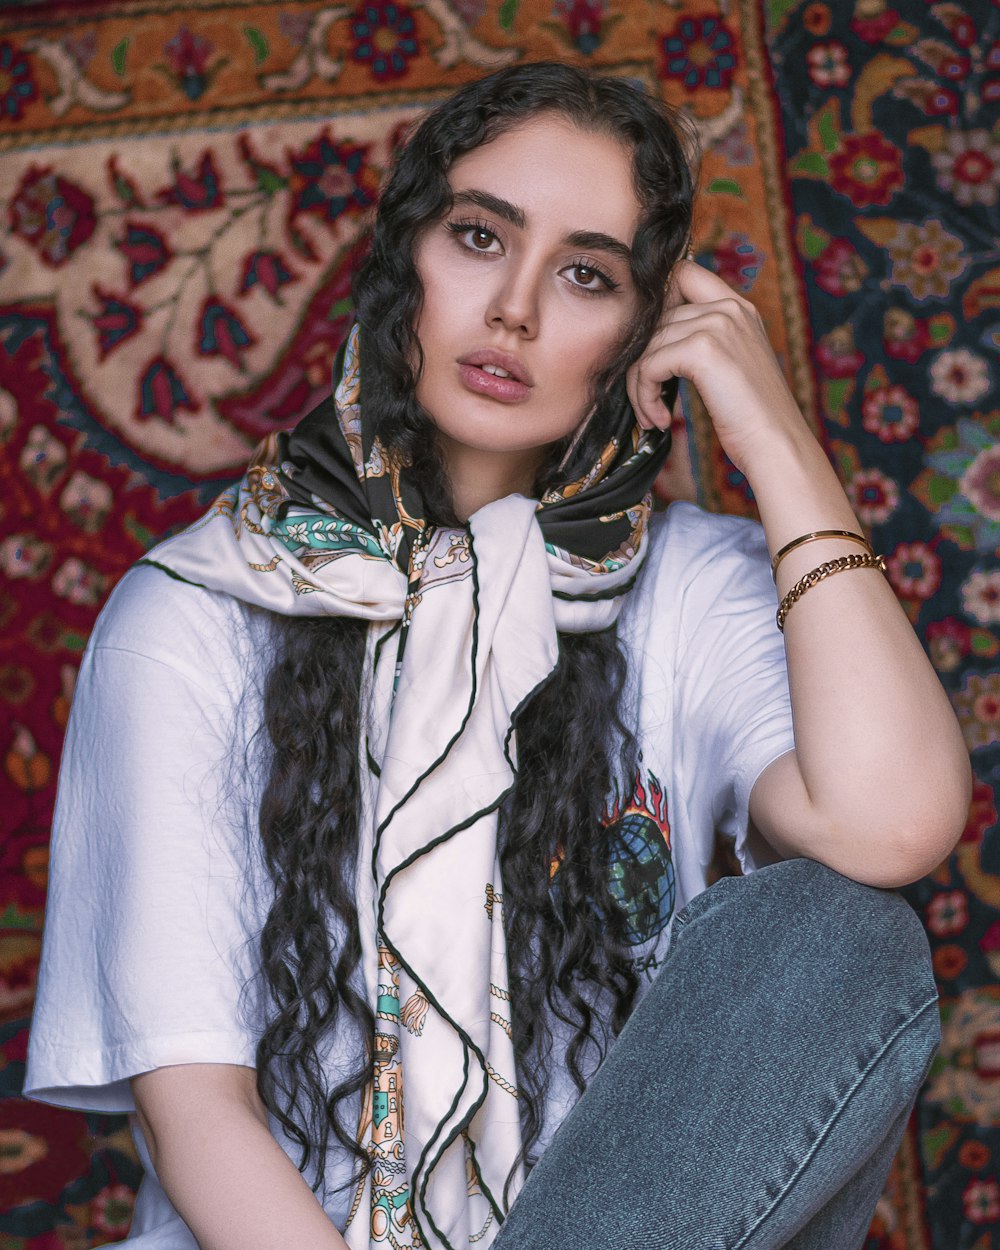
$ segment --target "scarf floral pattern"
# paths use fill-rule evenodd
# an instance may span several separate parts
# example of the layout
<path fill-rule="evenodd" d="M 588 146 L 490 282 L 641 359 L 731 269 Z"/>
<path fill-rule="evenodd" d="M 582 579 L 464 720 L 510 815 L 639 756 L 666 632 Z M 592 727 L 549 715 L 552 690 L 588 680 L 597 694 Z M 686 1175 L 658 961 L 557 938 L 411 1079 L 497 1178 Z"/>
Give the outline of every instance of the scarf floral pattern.
<path fill-rule="evenodd" d="M 514 495 L 487 505 L 454 530 L 427 525 L 415 483 L 362 420 L 358 328 L 345 345 L 335 394 L 291 430 L 264 439 L 241 482 L 223 492 L 200 521 L 152 550 L 145 560 L 181 578 L 285 615 L 346 615 L 369 620 L 362 743 L 362 806 L 356 887 L 365 982 L 376 1020 L 372 1078 L 363 1101 L 358 1138 L 373 1164 L 357 1186 L 345 1235 L 351 1250 L 391 1246 L 463 1250 L 490 1245 L 524 1178 L 514 1167 L 521 1144 L 497 838 L 497 813 L 517 774 L 516 714 L 557 665 L 559 631 L 588 632 L 612 625 L 645 557 L 651 485 L 669 448 L 669 433 L 640 432 L 626 409 L 598 459 L 580 478 L 537 501 Z"/>

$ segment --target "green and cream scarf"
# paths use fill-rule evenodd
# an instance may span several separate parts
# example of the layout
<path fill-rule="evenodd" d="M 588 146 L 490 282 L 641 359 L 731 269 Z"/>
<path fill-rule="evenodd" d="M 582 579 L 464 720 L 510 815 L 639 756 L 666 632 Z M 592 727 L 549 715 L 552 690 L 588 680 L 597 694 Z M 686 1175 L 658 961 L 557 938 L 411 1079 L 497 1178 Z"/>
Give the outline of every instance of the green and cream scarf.
<path fill-rule="evenodd" d="M 336 393 L 289 432 L 270 436 L 259 446 L 242 481 L 221 494 L 203 519 L 151 551 L 146 560 L 190 581 L 281 614 L 358 617 L 370 621 L 361 750 L 363 803 L 357 896 L 367 991 L 376 1016 L 374 1067 L 359 1126 L 359 1138 L 373 1164 L 357 1188 L 345 1235 L 351 1250 L 395 1246 L 469 1250 L 490 1245 L 505 1215 L 502 1194 L 521 1142 L 497 842 L 498 809 L 513 785 L 517 766 L 516 713 L 554 670 L 558 656 L 557 631 L 590 632 L 612 625 L 644 559 L 651 486 L 669 446 L 669 434 L 640 432 L 628 407 L 598 460 L 580 479 L 539 501 L 514 495 L 481 508 L 459 529 L 434 528 L 423 521 L 420 496 L 404 465 L 394 462 L 362 419 L 357 328 L 346 343 Z"/>

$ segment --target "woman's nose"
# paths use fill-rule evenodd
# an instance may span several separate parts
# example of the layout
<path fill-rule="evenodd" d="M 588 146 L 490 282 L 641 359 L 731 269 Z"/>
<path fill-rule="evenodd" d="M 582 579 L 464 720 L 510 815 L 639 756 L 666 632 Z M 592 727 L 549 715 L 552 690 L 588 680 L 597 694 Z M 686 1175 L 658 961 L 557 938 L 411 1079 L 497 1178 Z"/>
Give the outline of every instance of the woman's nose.
<path fill-rule="evenodd" d="M 487 325 L 495 328 L 499 327 L 525 338 L 534 338 L 538 331 L 539 315 L 539 301 L 538 278 L 528 266 L 506 266 L 491 295 L 485 317 Z"/>

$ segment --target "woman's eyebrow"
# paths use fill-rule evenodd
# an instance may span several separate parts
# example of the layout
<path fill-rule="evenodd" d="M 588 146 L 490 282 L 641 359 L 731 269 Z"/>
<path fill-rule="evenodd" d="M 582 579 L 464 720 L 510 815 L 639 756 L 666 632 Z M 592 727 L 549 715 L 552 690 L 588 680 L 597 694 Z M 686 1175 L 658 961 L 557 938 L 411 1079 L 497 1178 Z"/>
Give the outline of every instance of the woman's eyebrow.
<path fill-rule="evenodd" d="M 470 189 L 455 193 L 453 197 L 453 206 L 470 205 L 477 206 L 502 218 L 519 229 L 524 229 L 526 222 L 525 213 L 515 205 L 506 200 L 487 192 Z"/>
<path fill-rule="evenodd" d="M 524 211 L 509 201 L 485 191 L 470 189 L 454 193 L 452 207 L 475 206 L 492 213 L 519 229 L 525 229 L 527 220 Z M 566 237 L 565 242 L 574 247 L 593 250 L 601 250 L 616 256 L 629 264 L 632 258 L 631 250 L 625 243 L 606 233 L 594 231 L 575 231 Z"/>
<path fill-rule="evenodd" d="M 614 237 L 601 232 L 585 231 L 577 231 L 567 236 L 566 241 L 574 247 L 592 250 L 603 250 L 618 257 L 627 263 L 631 263 L 632 255 L 630 248 L 624 243 Z"/>

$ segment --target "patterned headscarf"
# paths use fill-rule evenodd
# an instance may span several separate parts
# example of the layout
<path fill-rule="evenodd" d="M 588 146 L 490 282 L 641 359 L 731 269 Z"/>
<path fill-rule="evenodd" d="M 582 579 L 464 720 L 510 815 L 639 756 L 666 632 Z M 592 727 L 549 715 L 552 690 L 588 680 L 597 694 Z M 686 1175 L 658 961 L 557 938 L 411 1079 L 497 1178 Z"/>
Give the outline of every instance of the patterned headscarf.
<path fill-rule="evenodd" d="M 204 518 L 151 551 L 145 561 L 190 581 L 285 615 L 345 615 L 369 620 L 362 743 L 362 793 L 357 898 L 366 988 L 376 1019 L 374 1064 L 357 1134 L 373 1165 L 357 1188 L 345 1234 L 351 1250 L 390 1245 L 469 1250 L 490 1245 L 505 1215 L 501 1197 L 521 1144 L 497 838 L 498 809 L 514 783 L 517 768 L 516 715 L 556 667 L 559 631 L 590 632 L 612 625 L 645 557 L 651 485 L 669 449 L 669 433 L 640 431 L 626 406 L 597 461 L 581 478 L 536 500 L 516 495 L 488 504 L 456 529 L 427 524 L 416 482 L 362 419 L 357 327 L 346 344 L 336 392 L 290 431 L 265 438 L 241 482 L 221 494 Z M 515 1172 L 511 1201 L 524 1179 Z"/>

